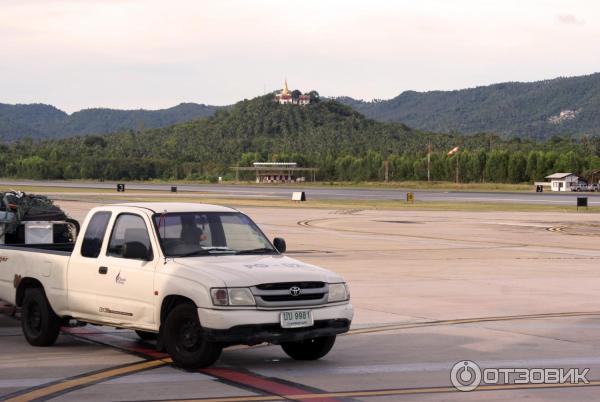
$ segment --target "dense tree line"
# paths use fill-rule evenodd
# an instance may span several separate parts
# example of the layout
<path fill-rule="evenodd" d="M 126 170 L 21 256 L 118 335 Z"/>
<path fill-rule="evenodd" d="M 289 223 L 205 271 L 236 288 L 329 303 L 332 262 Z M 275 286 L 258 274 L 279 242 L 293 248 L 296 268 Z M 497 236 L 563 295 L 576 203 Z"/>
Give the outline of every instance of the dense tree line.
<path fill-rule="evenodd" d="M 304 166 L 320 168 L 316 177 L 321 180 L 359 181 L 384 180 L 384 165 L 388 166 L 390 180 L 427 180 L 427 150 L 431 145 L 430 172 L 432 180 L 455 180 L 457 165 L 460 182 L 532 182 L 558 170 L 583 174 L 588 170 L 600 167 L 600 140 L 594 137 L 578 139 L 554 137 L 544 142 L 502 138 L 487 133 L 468 136 L 456 134 L 437 134 L 419 131 L 397 123 L 382 123 L 368 119 L 348 107 L 333 101 L 320 101 L 307 106 L 281 105 L 274 103 L 271 95 L 243 101 L 208 118 L 160 129 L 134 130 L 103 136 L 86 136 L 44 141 L 24 140 L 0 145 L 0 176 L 39 179 L 99 179 L 114 180 L 177 179 L 213 179 L 217 176 L 234 177 L 231 166 L 249 166 L 256 161 L 294 161 Z M 447 157 L 447 150 L 460 145 L 461 152 Z M 253 179 L 251 175 L 242 178 Z"/>

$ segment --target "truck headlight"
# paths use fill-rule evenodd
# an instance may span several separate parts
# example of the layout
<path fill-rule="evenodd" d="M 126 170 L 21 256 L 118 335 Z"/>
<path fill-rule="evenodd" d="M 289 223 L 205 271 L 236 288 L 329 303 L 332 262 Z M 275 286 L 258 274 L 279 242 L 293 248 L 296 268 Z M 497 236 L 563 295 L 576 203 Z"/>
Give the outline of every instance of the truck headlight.
<path fill-rule="evenodd" d="M 232 305 L 246 306 L 255 305 L 255 300 L 249 288 L 233 288 L 229 290 L 229 304 Z"/>
<path fill-rule="evenodd" d="M 253 296 L 249 288 L 245 288 L 215 288 L 211 289 L 212 300 L 214 305 L 219 306 L 253 306 L 256 304 Z"/>
<path fill-rule="evenodd" d="M 328 302 L 337 302 L 349 300 L 350 295 L 346 283 L 335 283 L 333 284 L 329 284 L 329 289 Z"/>

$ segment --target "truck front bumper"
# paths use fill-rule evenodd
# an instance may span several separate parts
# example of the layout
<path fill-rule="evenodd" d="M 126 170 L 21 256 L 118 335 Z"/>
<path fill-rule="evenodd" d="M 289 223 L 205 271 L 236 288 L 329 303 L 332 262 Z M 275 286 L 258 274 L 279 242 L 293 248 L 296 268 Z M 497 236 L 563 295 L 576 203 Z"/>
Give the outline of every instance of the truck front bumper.
<path fill-rule="evenodd" d="M 241 344 L 252 345 L 264 342 L 277 343 L 293 341 L 340 334 L 348 331 L 353 317 L 353 308 L 350 303 L 308 308 L 312 311 L 314 326 L 289 329 L 280 327 L 280 315 L 283 310 L 268 310 L 248 309 L 244 310 L 214 309 L 199 308 L 198 313 L 200 322 L 208 339 L 212 341 L 230 344 Z"/>
<path fill-rule="evenodd" d="M 253 345 L 265 342 L 276 344 L 284 342 L 290 342 L 313 338 L 340 334 L 348 331 L 350 326 L 350 321 L 346 319 L 317 320 L 312 327 L 297 328 L 291 329 L 283 328 L 278 324 L 259 324 L 236 326 L 226 330 L 203 329 L 208 340 L 219 343 Z"/>

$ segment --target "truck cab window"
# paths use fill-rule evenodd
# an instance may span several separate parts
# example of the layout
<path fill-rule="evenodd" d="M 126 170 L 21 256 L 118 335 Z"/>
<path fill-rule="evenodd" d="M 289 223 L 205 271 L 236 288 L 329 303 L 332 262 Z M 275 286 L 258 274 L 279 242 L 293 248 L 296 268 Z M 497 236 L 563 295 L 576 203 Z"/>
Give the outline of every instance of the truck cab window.
<path fill-rule="evenodd" d="M 101 211 L 96 213 L 92 216 L 85 232 L 81 248 L 81 253 L 82 257 L 95 258 L 99 256 L 105 234 L 111 215 L 111 213 L 107 211 Z"/>
<path fill-rule="evenodd" d="M 151 244 L 147 228 L 143 219 L 139 216 L 131 214 L 122 214 L 117 217 L 115 222 L 108 246 L 107 255 L 115 257 L 139 259 L 128 255 L 126 247 L 135 247 L 138 251 L 142 246 L 146 250 L 149 257 L 151 256 Z"/>
<path fill-rule="evenodd" d="M 255 253 L 272 254 L 276 252 L 257 226 L 244 214 L 228 212 L 184 212 L 180 213 L 166 213 L 154 215 L 154 224 L 166 257 L 191 257 L 196 256 L 241 253 Z"/>

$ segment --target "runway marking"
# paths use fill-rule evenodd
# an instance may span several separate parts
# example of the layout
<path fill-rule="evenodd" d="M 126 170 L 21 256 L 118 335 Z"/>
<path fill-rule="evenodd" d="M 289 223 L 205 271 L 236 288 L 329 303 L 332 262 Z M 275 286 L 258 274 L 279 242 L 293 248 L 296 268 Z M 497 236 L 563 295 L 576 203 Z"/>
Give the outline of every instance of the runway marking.
<path fill-rule="evenodd" d="M 167 360 L 151 360 L 149 361 L 139 362 L 115 368 L 111 368 L 95 372 L 59 380 L 51 385 L 44 385 L 20 394 L 12 396 L 8 395 L 8 399 L 2 399 L 8 402 L 20 402 L 33 401 L 41 398 L 45 399 L 81 388 L 92 385 L 99 382 L 142 371 L 156 368 L 171 363 Z"/>
<path fill-rule="evenodd" d="M 472 318 L 441 320 L 409 323 L 386 325 L 366 328 L 354 329 L 344 334 L 345 336 L 398 330 L 425 327 L 438 326 L 455 325 L 477 323 L 522 320 L 536 319 L 574 317 L 596 316 L 600 316 L 600 311 L 592 311 L 588 312 L 574 312 L 552 313 L 531 314 L 507 316 L 499 316 Z"/>
<path fill-rule="evenodd" d="M 288 399 L 301 401 L 305 400 L 304 395 L 311 395 L 311 400 L 321 402 L 332 402 L 337 400 L 333 398 L 320 396 L 322 393 L 306 392 L 295 385 L 283 384 L 264 377 L 253 374 L 246 373 L 226 368 L 210 367 L 198 371 L 239 385 L 245 385 L 255 389 L 259 389 L 267 392 L 272 395 L 295 395 L 295 398 L 287 397 L 283 399 Z"/>
<path fill-rule="evenodd" d="M 11 394 L 9 401 L 30 401 L 56 394 L 63 394 L 101 382 L 140 371 L 173 363 L 172 359 L 166 354 L 144 346 L 137 342 L 111 333 L 79 327 L 72 328 L 64 327 L 61 331 L 74 337 L 117 349 L 147 359 L 144 363 L 134 363 L 129 371 L 127 366 L 119 368 L 110 368 L 102 371 L 85 374 L 68 379 L 58 380 L 56 384 L 48 384 Z M 299 395 L 309 394 L 314 395 L 318 392 L 323 392 L 318 389 L 275 378 L 268 378 L 252 373 L 227 368 L 207 368 L 196 371 L 235 387 L 249 390 L 262 395 L 256 400 L 261 400 L 273 394 L 293 393 Z M 310 401 L 323 402 L 334 402 L 336 399 L 325 397 L 321 399 L 312 397 Z M 294 400 L 302 401 L 303 397 Z"/>
<path fill-rule="evenodd" d="M 239 388 L 246 389 L 263 395 L 261 401 L 266 396 L 275 394 L 280 395 L 286 393 L 292 393 L 300 395 L 305 393 L 310 394 L 314 394 L 321 391 L 314 388 L 309 388 L 301 384 L 298 384 L 287 381 L 282 381 L 276 378 L 267 378 L 253 373 L 241 371 L 235 369 L 212 367 L 198 370 L 196 371 L 219 380 L 229 385 Z M 167 354 L 142 346 L 138 342 L 115 335 L 102 333 L 104 331 L 92 331 L 85 328 L 78 327 L 76 328 L 64 328 L 63 332 L 67 333 L 75 337 L 94 342 L 102 345 L 112 347 L 144 358 L 159 359 L 154 361 L 161 361 L 167 363 L 172 363 L 172 359 L 168 358 Z M 328 398 L 311 398 L 311 401 L 322 402 L 334 402 L 336 399 Z M 302 402 L 303 399 L 294 399 Z"/>
<path fill-rule="evenodd" d="M 472 239 L 462 239 L 441 237 L 396 233 L 385 233 L 373 231 L 365 231 L 331 227 L 325 227 L 313 224 L 317 222 L 337 220 L 341 218 L 317 218 L 319 219 L 304 220 L 298 221 L 297 225 L 305 227 L 309 227 L 322 230 L 337 232 L 344 232 L 367 235 L 373 235 L 397 237 L 405 237 L 417 239 L 450 241 L 456 243 L 475 243 L 488 244 L 487 248 L 526 248 L 531 249 L 535 247 L 544 247 L 548 246 L 544 244 L 526 243 L 517 243 L 505 242 L 494 240 L 493 241 Z M 565 249 L 577 251 L 588 251 L 591 249 L 572 246 L 566 247 L 552 246 L 552 253 L 558 253 L 557 249 Z M 565 233 L 570 234 L 577 235 L 577 233 L 571 233 L 563 231 L 568 227 L 563 226 L 552 228 L 545 228 L 549 231 Z M 582 236 L 598 236 L 595 234 L 582 234 Z"/>
<path fill-rule="evenodd" d="M 553 226 L 555 227 L 550 227 L 546 228 L 547 231 L 554 232 L 563 232 L 566 227 L 564 226 Z"/>
<path fill-rule="evenodd" d="M 138 342 L 101 331 L 92 331 L 85 328 L 64 328 L 63 331 L 75 337 L 119 349 L 151 360 L 115 368 L 116 367 L 61 380 L 7 396 L 9 401 L 30 401 L 42 398 L 46 399 L 54 395 L 63 394 L 101 382 L 117 378 L 141 371 L 151 369 L 173 363 L 165 354 L 143 346 Z M 229 401 L 256 400 L 274 401 L 288 399 L 301 401 L 306 400 L 321 402 L 335 400 L 334 398 L 379 396 L 442 392 L 451 392 L 446 388 L 428 388 L 370 391 L 353 391 L 337 393 L 324 393 L 304 389 L 302 384 L 282 382 L 277 379 L 263 377 L 259 375 L 226 368 L 208 368 L 197 371 L 221 380 L 230 385 L 244 388 L 264 394 L 254 397 L 243 397 L 200 399 L 193 400 L 223 402 Z M 574 312 L 531 314 L 526 315 L 486 317 L 432 321 L 382 326 L 351 330 L 347 335 L 354 335 L 432 326 L 467 324 L 471 323 L 501 321 L 569 317 L 592 316 L 600 315 L 600 310 L 590 312 Z M 499 389 L 517 389 L 503 384 Z M 600 385 L 598 380 L 592 385 Z M 482 390 L 494 388 L 486 386 Z M 552 385 L 541 385 L 546 388 Z"/>
<path fill-rule="evenodd" d="M 390 374 L 397 374 L 402 375 L 407 373 L 425 376 L 431 373 L 445 374 L 450 372 L 458 359 L 444 361 L 413 363 L 401 363 L 363 364 L 359 362 L 350 365 L 306 366 L 291 367 L 285 369 L 286 374 L 297 378 L 307 375 L 315 378 L 334 377 L 343 378 L 354 375 L 360 378 L 367 375 L 377 379 L 377 375 Z M 500 368 L 562 367 L 598 367 L 600 363 L 600 357 L 594 357 L 570 356 L 572 357 L 548 358 L 533 358 L 493 360 L 477 360 L 477 364 L 481 367 Z M 279 367 L 259 368 L 261 374 L 266 376 L 279 374 Z"/>
<path fill-rule="evenodd" d="M 74 337 L 117 349 L 147 359 L 163 359 L 166 361 L 172 362 L 167 353 L 157 351 L 153 348 L 146 347 L 140 342 L 109 333 L 103 333 L 103 331 L 94 331 L 84 327 L 76 327 L 72 328 L 68 327 L 62 327 L 61 331 Z"/>
<path fill-rule="evenodd" d="M 344 232 L 368 235 L 390 236 L 395 237 L 406 237 L 418 239 L 451 241 L 457 243 L 481 243 L 490 245 L 490 247 L 525 247 L 529 244 L 519 243 L 508 243 L 493 241 L 470 239 L 461 240 L 461 239 L 419 235 L 395 233 L 385 233 L 373 231 L 365 231 L 349 229 L 326 227 L 315 225 L 312 223 L 333 220 L 337 220 L 340 218 L 317 218 L 319 219 L 302 220 L 297 222 L 297 225 L 301 226 L 314 228 L 322 230 L 327 230 L 337 232 Z"/>
<path fill-rule="evenodd" d="M 339 210 L 336 210 L 332 212 L 330 212 L 330 214 L 345 215 L 354 215 L 364 210 L 362 209 L 343 209 Z"/>
<path fill-rule="evenodd" d="M 247 397 L 240 396 L 217 398 L 156 400 L 152 402 L 231 402 L 254 401 L 277 401 L 292 400 L 300 398 L 307 400 L 314 401 L 324 397 L 337 398 L 370 397 L 394 396 L 428 394 L 455 393 L 460 391 L 453 387 L 422 387 L 420 388 L 409 388 L 347 391 L 335 392 L 320 394 L 286 395 L 266 397 Z M 533 389 L 579 388 L 600 386 L 600 380 L 592 380 L 587 383 L 565 384 L 514 384 L 482 385 L 470 393 L 489 391 L 526 390 Z"/>

